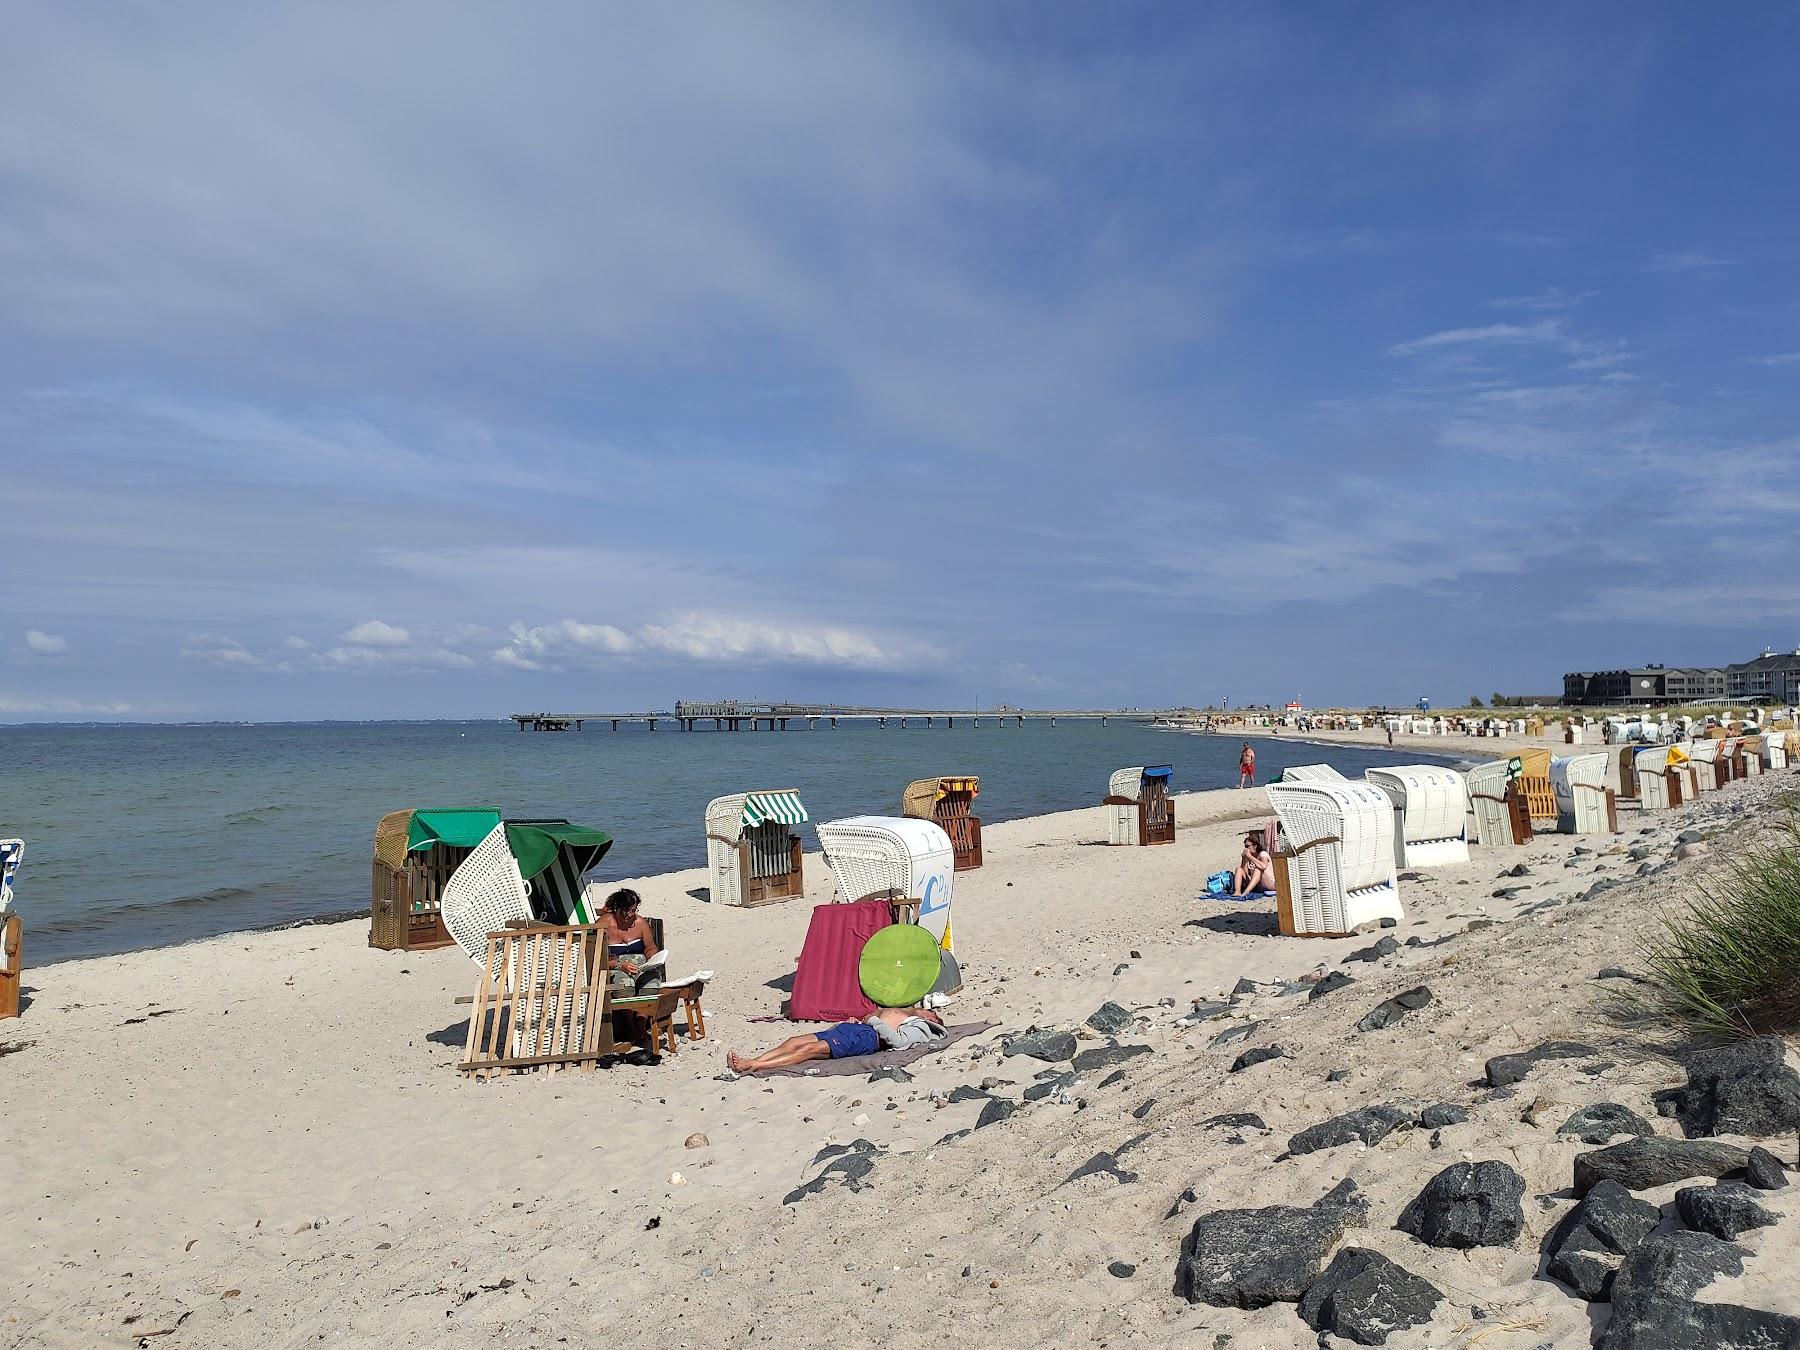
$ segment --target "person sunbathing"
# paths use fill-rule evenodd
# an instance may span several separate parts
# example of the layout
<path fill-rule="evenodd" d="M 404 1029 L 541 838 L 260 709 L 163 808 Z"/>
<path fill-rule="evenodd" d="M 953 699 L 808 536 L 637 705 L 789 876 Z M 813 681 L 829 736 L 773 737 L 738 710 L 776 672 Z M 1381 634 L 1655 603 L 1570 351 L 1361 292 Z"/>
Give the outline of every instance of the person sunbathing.
<path fill-rule="evenodd" d="M 1240 863 L 1235 872 L 1232 895 L 1239 896 L 1276 889 L 1272 859 L 1264 846 L 1262 832 L 1257 831 L 1245 834 Z"/>
<path fill-rule="evenodd" d="M 840 1023 L 817 1033 L 801 1033 L 754 1057 L 747 1058 L 732 1050 L 727 1053 L 727 1065 L 735 1072 L 748 1075 L 767 1069 L 783 1068 L 817 1059 L 840 1059 L 876 1053 L 883 1048 L 899 1048 L 931 1044 L 945 1035 L 942 1020 L 936 1012 L 922 1007 L 880 1010 L 864 1021 Z"/>

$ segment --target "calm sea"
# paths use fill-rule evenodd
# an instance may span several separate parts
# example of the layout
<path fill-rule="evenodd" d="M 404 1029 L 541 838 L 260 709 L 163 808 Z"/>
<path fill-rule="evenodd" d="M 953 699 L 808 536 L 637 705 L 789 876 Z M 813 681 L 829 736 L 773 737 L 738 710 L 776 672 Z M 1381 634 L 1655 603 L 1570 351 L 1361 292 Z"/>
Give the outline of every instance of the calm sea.
<path fill-rule="evenodd" d="M 896 814 L 903 784 L 926 774 L 976 773 L 983 779 L 978 813 L 993 822 L 1098 803 L 1110 772 L 1123 764 L 1172 763 L 1177 791 L 1233 785 L 1238 739 L 1184 735 L 1135 724 L 1027 723 L 1021 728 L 984 721 L 980 727 L 868 727 L 729 734 L 642 729 L 521 734 L 509 723 L 374 723 L 0 728 L 0 834 L 27 841 L 13 906 L 26 918 L 28 964 L 120 952 L 368 907 L 373 828 L 381 814 L 404 807 L 481 805 L 518 817 L 560 816 L 608 830 L 616 842 L 595 876 L 605 880 L 704 865 L 704 804 L 724 792 L 796 786 L 815 821 L 868 812 Z M 1261 740 L 1257 746 L 1264 777 L 1288 764 L 1329 760 L 1350 776 L 1393 757 L 1382 752 Z"/>

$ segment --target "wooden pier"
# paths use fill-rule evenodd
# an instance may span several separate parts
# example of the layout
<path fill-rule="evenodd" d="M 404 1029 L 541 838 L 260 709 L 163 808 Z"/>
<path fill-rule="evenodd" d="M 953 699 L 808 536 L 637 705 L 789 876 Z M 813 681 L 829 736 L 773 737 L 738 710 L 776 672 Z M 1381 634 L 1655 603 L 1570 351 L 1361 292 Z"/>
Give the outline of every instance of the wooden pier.
<path fill-rule="evenodd" d="M 804 722 L 810 730 L 822 721 L 835 728 L 840 721 L 874 722 L 883 727 L 895 722 L 904 729 L 919 721 L 929 728 L 940 723 L 953 728 L 959 719 L 977 727 L 984 721 L 1021 726 L 1027 721 L 1047 722 L 1054 727 L 1059 719 L 1108 721 L 1114 720 L 1149 723 L 1193 714 L 1191 709 L 1063 709 L 1055 710 L 886 708 L 823 704 L 769 703 L 729 700 L 711 702 L 677 701 L 673 712 L 528 712 L 508 714 L 521 731 L 581 731 L 586 723 L 606 723 L 615 732 L 624 724 L 643 724 L 655 732 L 658 722 L 674 722 L 685 732 L 703 729 L 726 731 L 788 730 L 793 722 Z"/>

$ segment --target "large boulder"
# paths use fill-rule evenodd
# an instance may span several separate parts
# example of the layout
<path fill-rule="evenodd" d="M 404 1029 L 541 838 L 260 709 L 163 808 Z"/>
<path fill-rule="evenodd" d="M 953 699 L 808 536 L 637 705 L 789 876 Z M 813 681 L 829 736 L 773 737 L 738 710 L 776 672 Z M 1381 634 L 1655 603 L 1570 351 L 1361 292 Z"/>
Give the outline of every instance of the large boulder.
<path fill-rule="evenodd" d="M 1518 1237 L 1523 1225 L 1522 1198 L 1525 1188 L 1523 1178 L 1511 1167 L 1497 1160 L 1474 1163 L 1458 1162 L 1438 1173 L 1402 1213 L 1396 1227 L 1435 1247 L 1462 1248 L 1511 1245 Z"/>
<path fill-rule="evenodd" d="M 1348 1246 L 1339 1250 L 1319 1277 L 1305 1291 L 1298 1306 L 1301 1317 L 1316 1331 L 1328 1332 L 1362 1345 L 1383 1345 L 1390 1333 L 1428 1322 L 1443 1294 L 1427 1281 L 1407 1271 L 1376 1251 Z"/>
<path fill-rule="evenodd" d="M 1727 1182 L 1708 1186 L 1681 1187 L 1675 1194 L 1676 1209 L 1683 1223 L 1689 1228 L 1726 1240 L 1734 1240 L 1744 1232 L 1775 1223 L 1775 1216 L 1757 1201 L 1754 1191 L 1742 1184 Z"/>
<path fill-rule="evenodd" d="M 1676 1231 L 1647 1237 L 1625 1259 L 1612 1286 L 1613 1317 L 1599 1344 L 1600 1350 L 1689 1350 L 1703 1346 L 1710 1350 L 1765 1350 L 1800 1345 L 1800 1319 L 1728 1303 L 1695 1301 L 1694 1295 L 1719 1275 L 1741 1273 L 1743 1261 L 1736 1246 L 1703 1233 Z"/>
<path fill-rule="evenodd" d="M 1131 1012 L 1116 1003 L 1109 1001 L 1104 1003 L 1091 1015 L 1086 1019 L 1086 1024 L 1104 1035 L 1115 1036 L 1130 1029 L 1134 1024 L 1134 1018 Z"/>
<path fill-rule="evenodd" d="M 1415 1121 L 1414 1113 L 1394 1105 L 1379 1105 L 1354 1110 L 1326 1120 L 1299 1132 L 1290 1138 L 1287 1150 L 1292 1154 L 1298 1155 L 1359 1141 L 1371 1146 L 1398 1129 L 1411 1128 Z"/>
<path fill-rule="evenodd" d="M 1358 1021 L 1357 1029 L 1364 1032 L 1383 1029 L 1399 1022 L 1411 1011 L 1417 1010 L 1429 1005 L 1434 997 L 1427 986 L 1417 986 L 1383 1002 Z"/>
<path fill-rule="evenodd" d="M 1618 1265 L 1661 1221 L 1661 1208 L 1635 1197 L 1615 1180 L 1599 1182 L 1556 1227 L 1545 1247 L 1549 1257 L 1547 1273 L 1590 1302 L 1607 1300 Z"/>
<path fill-rule="evenodd" d="M 1786 1167 L 1771 1153 L 1760 1147 L 1751 1147 L 1745 1174 L 1747 1182 L 1753 1187 L 1760 1190 L 1783 1189 L 1787 1185 Z"/>
<path fill-rule="evenodd" d="M 1800 1130 L 1800 1074 L 1787 1064 L 1783 1042 L 1775 1036 L 1764 1036 L 1694 1053 L 1685 1062 L 1689 1080 L 1684 1086 L 1659 1095 L 1659 1107 L 1677 1119 L 1688 1138 L 1730 1134 L 1764 1137 Z"/>
<path fill-rule="evenodd" d="M 1611 1137 L 1622 1134 L 1640 1137 L 1654 1135 L 1654 1129 L 1648 1121 L 1618 1103 L 1600 1102 L 1579 1109 L 1570 1115 L 1557 1130 L 1558 1135 L 1572 1135 L 1589 1144 L 1603 1144 Z"/>
<path fill-rule="evenodd" d="M 1522 1080 L 1538 1063 L 1554 1059 L 1591 1057 L 1598 1053 L 1592 1046 L 1577 1042 L 1553 1041 L 1541 1044 L 1529 1050 L 1495 1057 L 1487 1061 L 1485 1071 L 1488 1084 L 1493 1087 L 1509 1086 Z"/>
<path fill-rule="evenodd" d="M 1085 1073 L 1117 1065 L 1139 1056 L 1152 1053 L 1149 1045 L 1127 1045 L 1109 1044 L 1080 1051 L 1073 1057 L 1073 1067 L 1077 1073 Z"/>
<path fill-rule="evenodd" d="M 1366 1209 L 1353 1187 L 1340 1186 L 1309 1208 L 1286 1206 L 1213 1211 L 1199 1218 L 1183 1242 L 1178 1259 L 1174 1293 L 1190 1302 L 1251 1309 L 1279 1301 L 1296 1302 L 1317 1277 L 1323 1260 L 1350 1226 L 1360 1222 Z"/>
<path fill-rule="evenodd" d="M 1722 1177 L 1744 1170 L 1750 1155 L 1741 1148 L 1711 1141 L 1679 1141 L 1652 1136 L 1632 1139 L 1603 1149 L 1578 1155 L 1574 1161 L 1573 1184 L 1577 1196 L 1585 1196 L 1599 1180 L 1613 1179 L 1631 1190 L 1643 1190 L 1694 1177 Z"/>

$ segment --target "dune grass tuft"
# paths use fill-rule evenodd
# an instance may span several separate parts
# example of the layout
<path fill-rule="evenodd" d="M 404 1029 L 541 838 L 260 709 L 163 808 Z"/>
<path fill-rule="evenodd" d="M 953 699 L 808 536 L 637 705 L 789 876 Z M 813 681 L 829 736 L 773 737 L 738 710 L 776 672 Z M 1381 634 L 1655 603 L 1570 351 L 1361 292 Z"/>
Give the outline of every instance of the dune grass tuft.
<path fill-rule="evenodd" d="M 1699 896 L 1667 919 L 1640 946 L 1645 982 L 1630 998 L 1640 1011 L 1697 1037 L 1720 1040 L 1800 1029 L 1800 812 L 1790 798 L 1785 822 L 1773 840 L 1753 845 L 1711 880 L 1701 883 Z"/>

